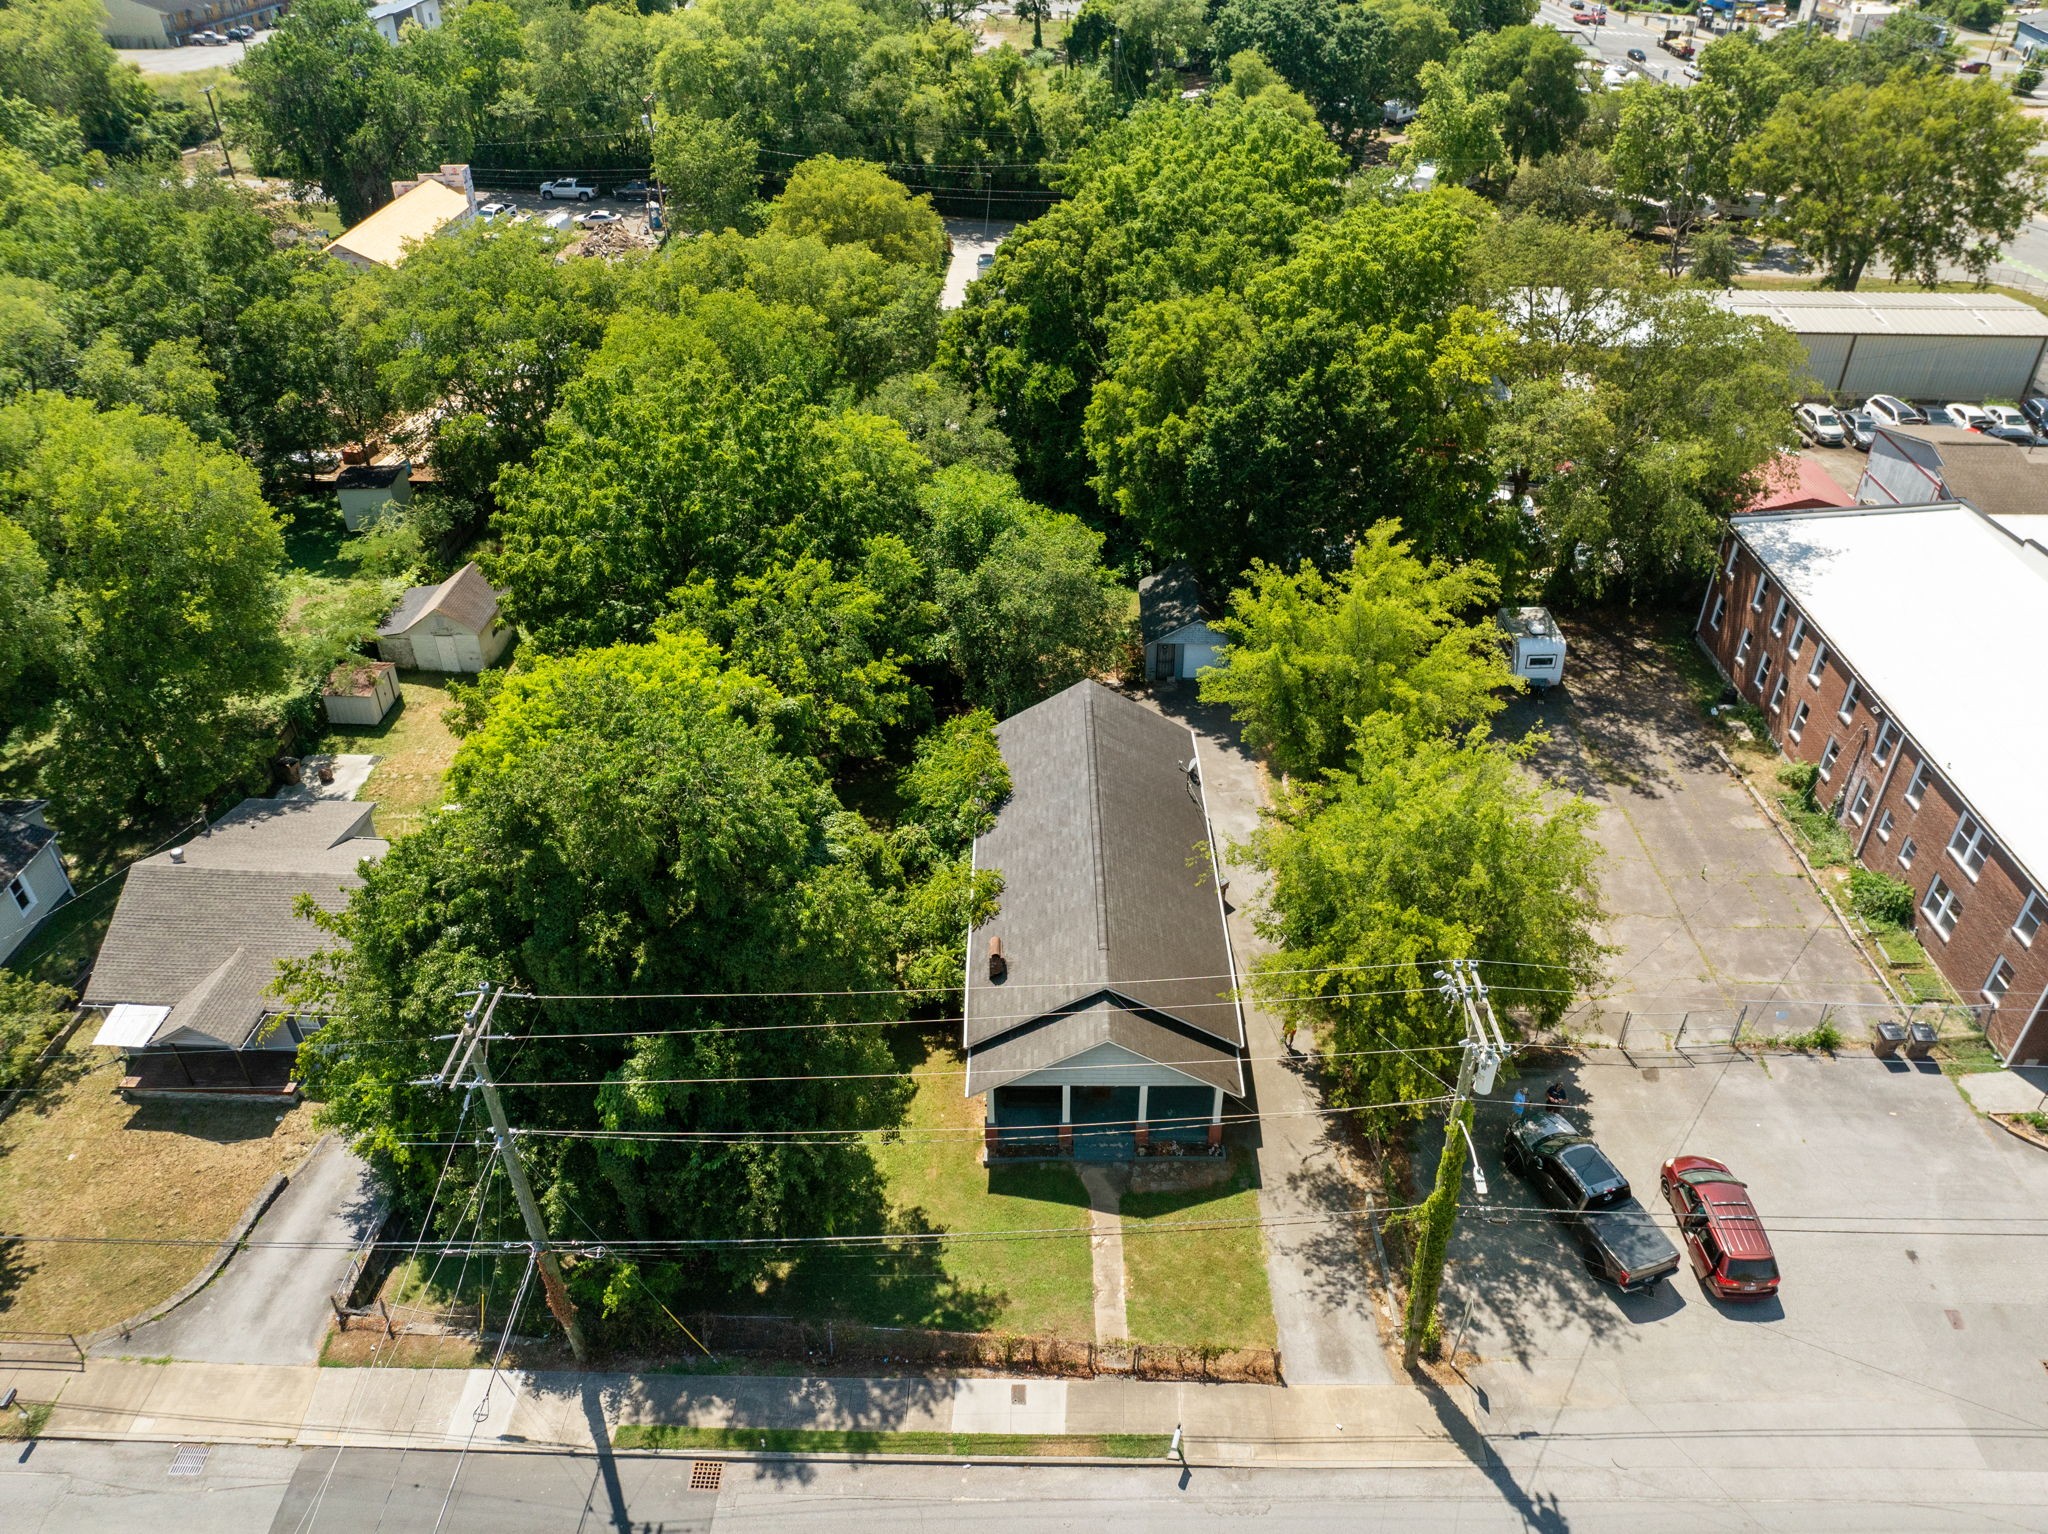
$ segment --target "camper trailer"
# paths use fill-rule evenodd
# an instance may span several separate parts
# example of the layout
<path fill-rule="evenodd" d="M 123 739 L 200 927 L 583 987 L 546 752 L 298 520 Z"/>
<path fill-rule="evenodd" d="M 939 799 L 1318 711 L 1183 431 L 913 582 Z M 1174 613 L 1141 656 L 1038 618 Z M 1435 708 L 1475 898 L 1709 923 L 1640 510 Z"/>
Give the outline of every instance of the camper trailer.
<path fill-rule="evenodd" d="M 1547 609 L 1539 606 L 1500 609 L 1497 621 L 1509 641 L 1511 667 L 1514 675 L 1527 681 L 1532 687 L 1545 688 L 1557 684 L 1562 677 L 1568 644 Z"/>

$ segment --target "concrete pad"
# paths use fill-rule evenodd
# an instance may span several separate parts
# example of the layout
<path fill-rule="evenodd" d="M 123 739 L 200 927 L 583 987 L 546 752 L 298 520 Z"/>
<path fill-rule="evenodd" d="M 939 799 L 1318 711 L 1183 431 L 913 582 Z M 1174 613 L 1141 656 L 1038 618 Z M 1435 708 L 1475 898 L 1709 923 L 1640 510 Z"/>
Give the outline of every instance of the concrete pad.
<path fill-rule="evenodd" d="M 276 797 L 282 799 L 354 800 L 365 785 L 379 758 L 372 754 L 343 753 L 339 754 L 316 754 L 302 758 L 303 782 L 280 789 Z M 333 782 L 319 782 L 318 772 L 323 766 L 333 769 Z"/>
<path fill-rule="evenodd" d="M 1956 1076 L 1956 1084 L 1977 1110 L 1986 1113 L 2011 1114 L 2048 1111 L 2048 1072 L 2005 1070 Z"/>
<path fill-rule="evenodd" d="M 1067 1380 L 959 1379 L 953 1381 L 952 1431 L 964 1433 L 1064 1434 L 1067 1430 Z"/>
<path fill-rule="evenodd" d="M 199 1364 L 160 1365 L 93 1359 L 63 1392 L 49 1424 L 51 1433 L 83 1437 L 127 1437 L 205 1442 L 290 1442 L 296 1438 L 320 1370 L 313 1368 Z"/>

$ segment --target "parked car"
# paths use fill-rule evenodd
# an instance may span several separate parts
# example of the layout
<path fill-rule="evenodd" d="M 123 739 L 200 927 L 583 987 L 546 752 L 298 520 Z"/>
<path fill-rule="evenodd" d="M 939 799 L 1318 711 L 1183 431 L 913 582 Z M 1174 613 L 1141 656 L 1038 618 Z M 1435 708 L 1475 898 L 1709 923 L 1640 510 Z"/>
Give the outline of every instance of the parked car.
<path fill-rule="evenodd" d="M 191 34 L 187 37 L 187 43 L 192 45 L 207 46 L 223 45 L 229 40 L 222 34 L 208 28 Z"/>
<path fill-rule="evenodd" d="M 484 222 L 491 222 L 503 216 L 511 211 L 511 204 L 493 201 L 480 206 L 477 211 L 477 217 Z"/>
<path fill-rule="evenodd" d="M 1992 423 L 1992 418 L 1981 405 L 1951 402 L 1945 406 L 1949 416 L 1955 423 L 1968 429 L 1980 431 Z"/>
<path fill-rule="evenodd" d="M 582 227 L 593 227 L 618 223 L 622 221 L 622 215 L 614 211 L 606 209 L 599 209 L 577 215 L 575 222 Z"/>
<path fill-rule="evenodd" d="M 2036 396 L 2022 399 L 2020 403 L 2020 409 L 2023 415 L 2039 429 L 2048 429 L 2048 397 Z"/>
<path fill-rule="evenodd" d="M 1988 72 L 1989 62 L 1981 59 L 1975 59 L 1958 63 L 1955 67 L 1956 74 L 1975 75 Z"/>
<path fill-rule="evenodd" d="M 1680 1260 L 1676 1249 L 1634 1197 L 1627 1181 L 1592 1140 L 1557 1112 L 1542 1112 L 1511 1121 L 1505 1138 L 1504 1155 L 1507 1167 L 1525 1179 L 1544 1202 L 1559 1212 L 1581 1246 L 1589 1270 L 1627 1292 L 1650 1289 L 1676 1271 Z"/>
<path fill-rule="evenodd" d="M 1825 404 L 1805 403 L 1796 407 L 1795 416 L 1802 437 L 1815 446 L 1841 447 L 1846 444 L 1847 434 L 1842 420 L 1832 408 Z"/>
<path fill-rule="evenodd" d="M 976 272 L 977 276 L 985 273 L 991 269 L 994 263 L 995 257 L 994 252 L 982 252 L 977 254 L 976 261 Z"/>
<path fill-rule="evenodd" d="M 1659 1181 L 1676 1218 L 1694 1271 L 1708 1293 L 1723 1299 L 1763 1299 L 1777 1292 L 1781 1277 L 1768 1236 L 1743 1184 L 1725 1164 L 1707 1157 L 1687 1155 L 1666 1160 Z"/>
<path fill-rule="evenodd" d="M 546 181 L 539 187 L 539 195 L 544 200 L 572 200 L 588 202 L 598 195 L 598 188 L 591 183 L 574 177 Z"/>
<path fill-rule="evenodd" d="M 1875 420 L 1879 426 L 1892 425 L 1914 425 L 1927 423 L 1926 416 L 1906 402 L 1893 396 L 1880 394 L 1870 397 L 1865 403 L 1864 408 Z"/>
<path fill-rule="evenodd" d="M 1869 452 L 1874 442 L 1876 422 L 1869 412 L 1861 409 L 1852 409 L 1842 413 L 1849 439 L 1849 445 L 1862 452 Z"/>
<path fill-rule="evenodd" d="M 1922 415 L 1924 423 L 1931 426 L 1941 426 L 1961 428 L 1964 424 L 1953 416 L 1945 405 L 1935 402 L 1922 402 L 1918 407 Z"/>
<path fill-rule="evenodd" d="M 2009 405 L 1987 402 L 1982 408 L 1993 424 L 2024 428 L 2028 426 L 2028 419 L 2019 408 Z"/>
<path fill-rule="evenodd" d="M 2048 441 L 2026 426 L 2014 426 L 2000 423 L 1981 428 L 1984 435 L 2025 447 L 2041 446 Z"/>
<path fill-rule="evenodd" d="M 256 29 L 247 25 L 237 25 L 227 29 L 226 36 L 232 41 L 246 41 L 254 37 Z"/>
<path fill-rule="evenodd" d="M 1701 70 L 1693 64 L 1686 64 L 1682 71 L 1685 78 L 1696 81 L 1702 78 Z"/>
<path fill-rule="evenodd" d="M 610 195 L 615 199 L 634 201 L 645 201 L 654 194 L 654 186 L 644 179 L 636 178 L 615 187 Z"/>
<path fill-rule="evenodd" d="M 1633 62 L 1642 63 L 1647 63 L 1647 56 L 1644 50 L 1640 48 L 1629 48 L 1626 52 L 1626 57 Z"/>

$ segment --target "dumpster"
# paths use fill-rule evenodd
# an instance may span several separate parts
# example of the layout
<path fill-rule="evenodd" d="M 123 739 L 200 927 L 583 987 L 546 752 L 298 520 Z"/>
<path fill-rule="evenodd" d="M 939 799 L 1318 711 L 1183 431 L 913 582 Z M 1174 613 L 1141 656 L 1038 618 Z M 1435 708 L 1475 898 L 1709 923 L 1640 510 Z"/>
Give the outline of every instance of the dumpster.
<path fill-rule="evenodd" d="M 1897 1057 L 1900 1047 L 1908 1037 L 1905 1026 L 1891 1022 L 1881 1022 L 1876 1025 L 1872 1039 L 1873 1054 L 1882 1059 L 1892 1059 Z"/>
<path fill-rule="evenodd" d="M 1938 1037 L 1935 1027 L 1926 1023 L 1916 1022 L 1910 1025 L 1904 1053 L 1908 1059 L 1921 1060 L 1928 1058 Z"/>

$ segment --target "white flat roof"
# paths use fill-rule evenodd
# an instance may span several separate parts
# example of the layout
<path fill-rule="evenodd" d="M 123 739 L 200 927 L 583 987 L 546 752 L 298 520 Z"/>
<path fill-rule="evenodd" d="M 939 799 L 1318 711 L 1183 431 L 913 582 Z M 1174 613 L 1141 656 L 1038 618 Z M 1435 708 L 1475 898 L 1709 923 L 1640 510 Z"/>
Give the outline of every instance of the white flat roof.
<path fill-rule="evenodd" d="M 2030 534 L 2014 519 L 1995 520 L 1964 504 L 1849 508 L 1737 516 L 1731 525 L 1849 666 L 1990 828 L 1997 841 L 2045 888 L 2048 882 L 2048 670 L 2039 664 L 2048 644 L 2048 526 Z"/>
<path fill-rule="evenodd" d="M 165 1006 L 151 1006 L 131 1004 L 117 1004 L 108 1011 L 99 1030 L 92 1041 L 95 1046 L 139 1048 L 148 1045 L 171 1010 Z"/>
<path fill-rule="evenodd" d="M 2048 314 L 2003 294 L 1911 292 L 1869 294 L 1791 289 L 1738 289 L 1711 294 L 1713 300 L 1731 312 L 1765 318 L 1801 334 L 1830 334 L 2016 338 L 2048 338 Z"/>

